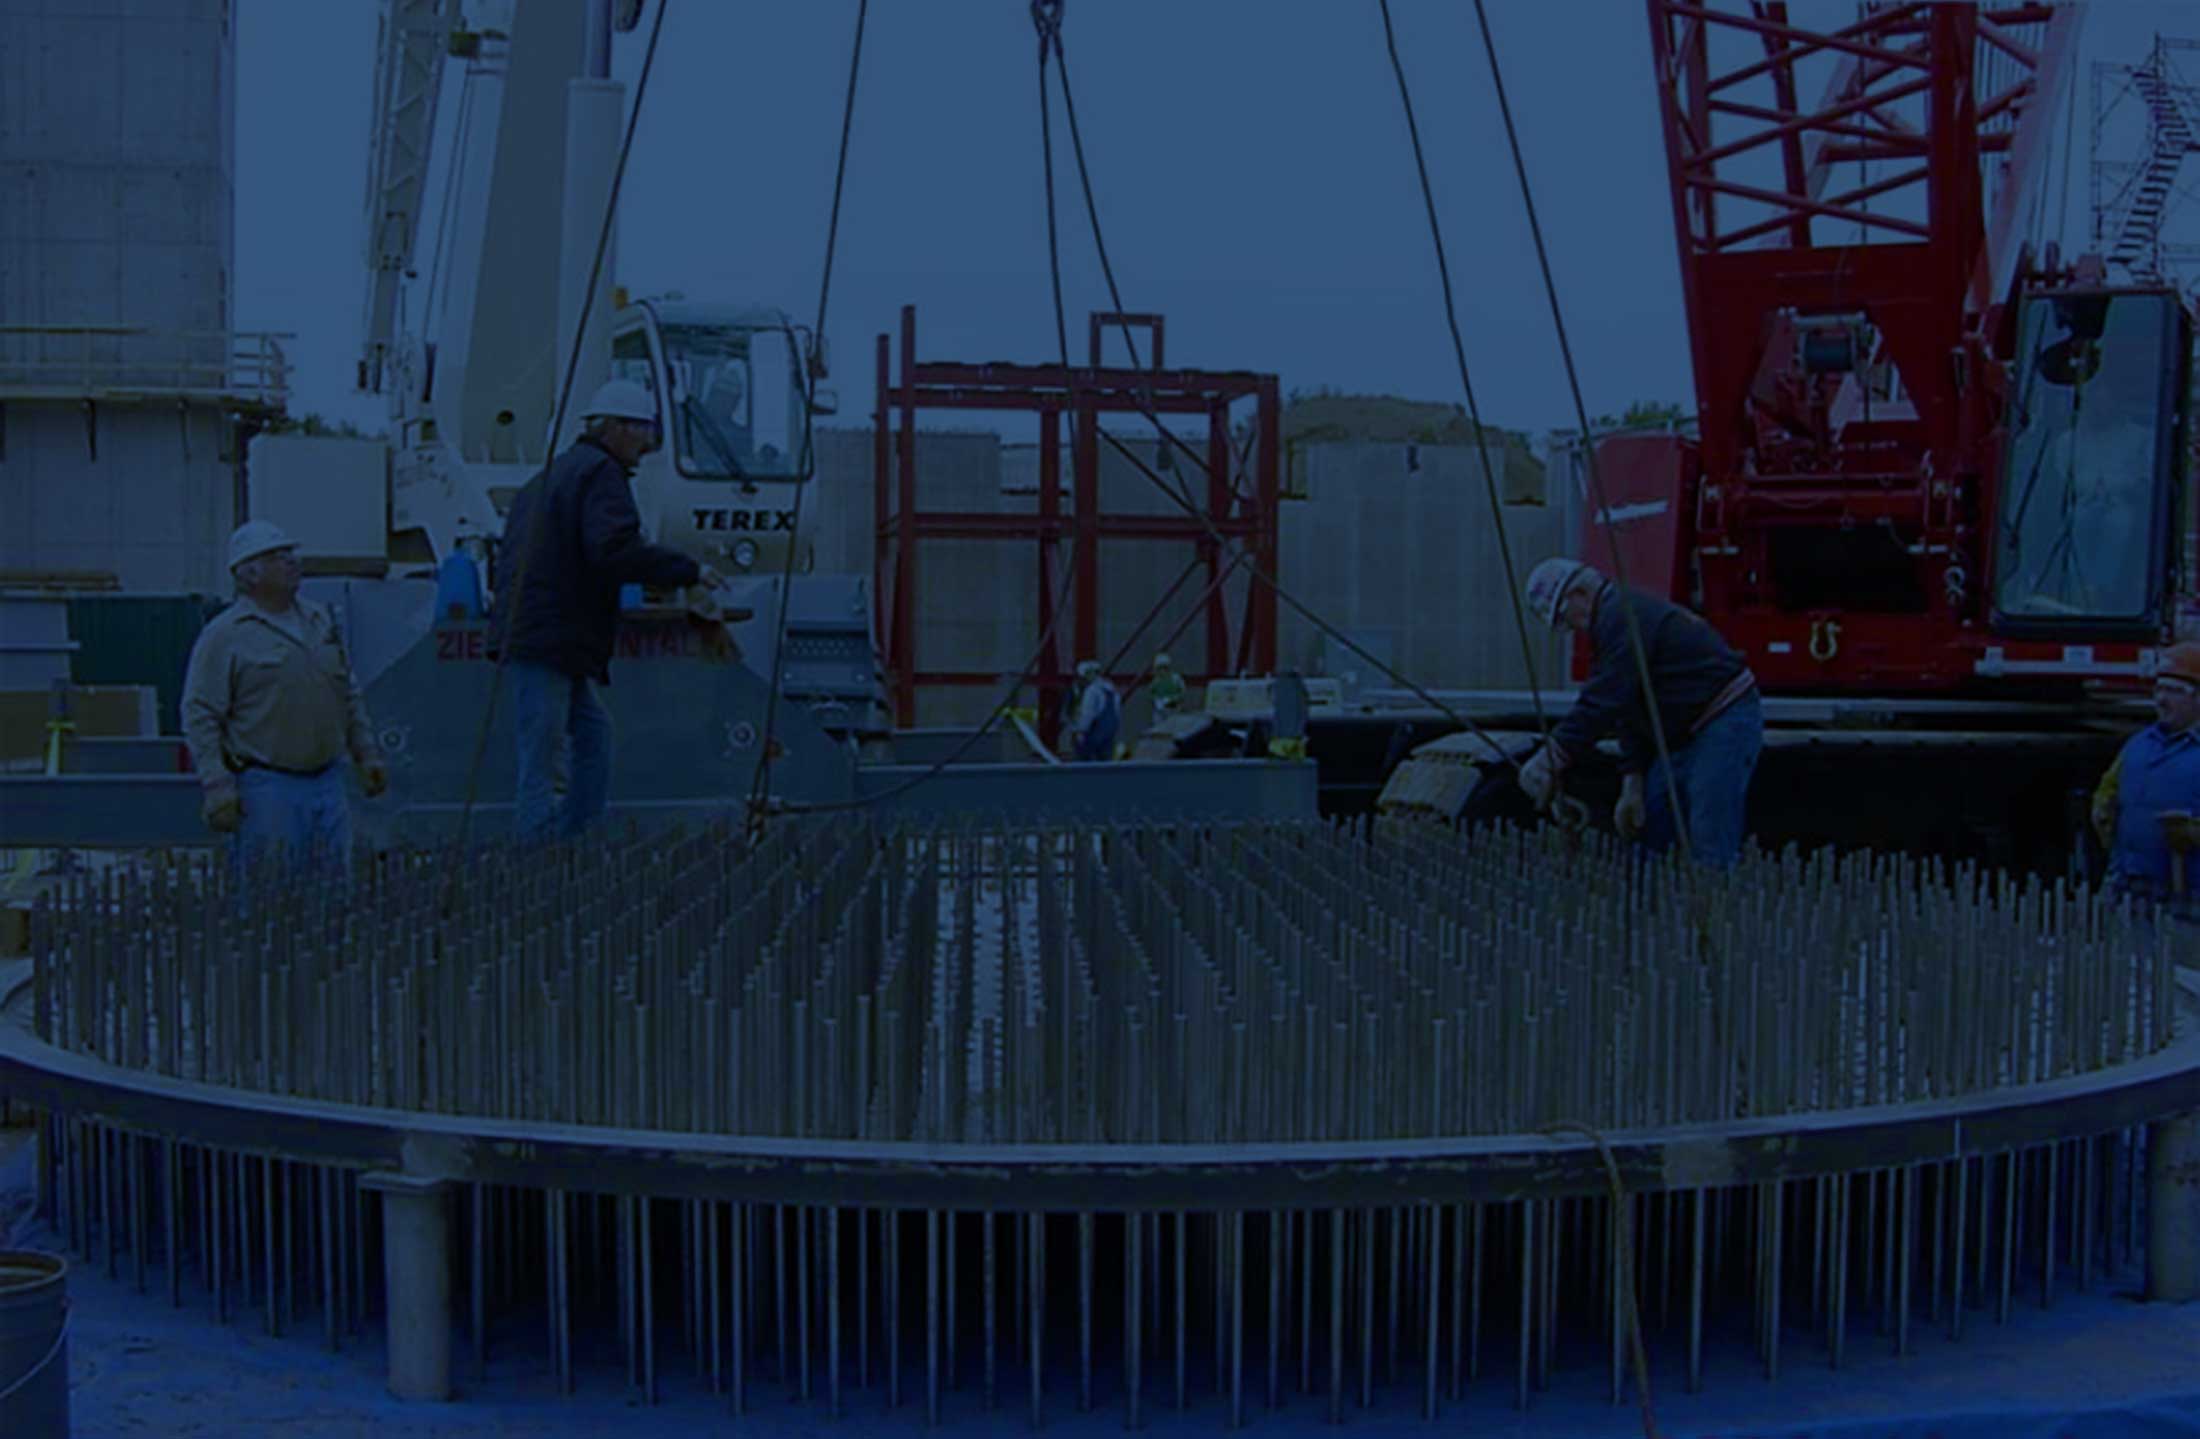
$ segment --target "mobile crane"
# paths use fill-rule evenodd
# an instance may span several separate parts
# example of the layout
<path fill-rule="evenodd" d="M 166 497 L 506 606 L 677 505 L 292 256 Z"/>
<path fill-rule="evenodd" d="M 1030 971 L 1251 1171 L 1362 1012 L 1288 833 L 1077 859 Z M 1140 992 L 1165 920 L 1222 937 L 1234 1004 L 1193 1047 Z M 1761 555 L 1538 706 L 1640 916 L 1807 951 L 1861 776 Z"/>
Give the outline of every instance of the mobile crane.
<path fill-rule="evenodd" d="M 744 796 L 768 745 L 774 792 L 784 798 L 839 798 L 848 793 L 858 742 L 887 728 L 865 575 L 818 574 L 796 520 L 798 491 L 811 481 L 810 420 L 834 408 L 817 339 L 777 308 L 671 296 L 630 300 L 616 286 L 610 212 L 625 116 L 625 88 L 610 78 L 614 35 L 637 28 L 644 5 L 623 0 L 384 0 L 367 194 L 368 273 L 359 388 L 388 396 L 393 436 L 387 476 L 390 578 L 319 581 L 316 597 L 337 606 L 394 769 L 393 795 L 414 833 L 509 791 L 509 746 L 480 739 L 494 687 L 483 601 L 511 496 L 580 429 L 582 404 L 604 378 L 635 379 L 657 398 L 665 444 L 642 462 L 632 481 L 645 532 L 656 542 L 685 549 L 730 578 L 722 604 L 740 659 L 721 665 L 667 597 L 632 595 L 611 704 L 621 729 L 613 791 L 645 806 Z M 434 241 L 423 245 L 429 164 L 445 134 L 451 175 Z M 439 115 L 445 65 L 467 67 L 457 116 Z"/>
<path fill-rule="evenodd" d="M 616 245 L 606 245 L 592 292 L 590 282 L 620 141 L 625 90 L 609 79 L 612 34 L 636 26 L 643 7 L 611 0 L 466 0 L 385 0 L 368 200 L 369 269 L 359 387 L 388 395 L 397 440 L 391 479 L 392 530 L 415 556 L 439 562 L 498 533 L 508 496 L 579 428 L 572 412 L 605 377 L 636 379 L 660 399 L 666 441 L 635 473 L 636 500 L 654 540 L 692 552 L 762 600 L 795 549 L 795 569 L 811 571 L 815 551 L 796 533 L 794 492 L 812 478 L 804 437 L 810 415 L 834 410 L 818 340 L 778 308 L 666 296 L 632 301 L 612 282 Z M 417 283 L 429 153 L 434 149 L 444 63 L 462 61 L 467 71 L 452 150 L 448 205 L 424 286 Z M 741 634 L 744 651 L 761 655 L 772 637 L 763 631 Z M 563 433 L 548 434 L 562 391 L 569 396 Z"/>
<path fill-rule="evenodd" d="M 2079 6 L 1866 3 L 1840 28 L 1808 28 L 1776 0 L 1646 0 L 1698 407 L 1697 434 L 1615 436 L 1598 444 L 1579 556 L 1699 611 L 1748 657 L 1768 698 L 1767 749 L 1753 790 L 1751 828 L 1764 839 L 1916 847 L 2046 870 L 2062 867 L 2083 828 L 2075 802 L 2138 723 L 2156 649 L 2192 626 L 2196 552 L 2187 422 L 2193 319 L 2172 289 L 2112 285 L 2101 262 L 2026 241 L 2045 201 L 2051 130 L 2076 61 Z M 1461 784 L 1432 784 L 1430 767 L 1474 762 L 1463 735 L 1420 749 L 1390 780 L 1387 808 L 1468 804 Z M 1520 733 L 1522 709 L 1485 696 L 1480 718 Z M 1502 805 L 1497 766 L 1485 766 L 1480 803 Z M 1825 85 L 1814 105 L 1801 97 L 1815 70 Z"/>

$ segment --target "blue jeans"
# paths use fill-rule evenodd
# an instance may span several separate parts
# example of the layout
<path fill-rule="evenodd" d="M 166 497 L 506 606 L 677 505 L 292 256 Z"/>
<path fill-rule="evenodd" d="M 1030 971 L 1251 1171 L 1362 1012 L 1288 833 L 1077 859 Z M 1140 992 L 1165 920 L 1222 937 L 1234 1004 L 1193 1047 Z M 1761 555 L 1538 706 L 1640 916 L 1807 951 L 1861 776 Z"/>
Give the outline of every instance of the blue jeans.
<path fill-rule="evenodd" d="M 589 681 L 543 665 L 513 661 L 506 666 L 513 689 L 517 747 L 516 831 L 523 843 L 577 837 L 603 817 L 608 805 L 611 730 L 609 717 Z M 560 774 L 565 780 L 562 804 L 556 790 Z"/>
<path fill-rule="evenodd" d="M 1748 787 L 1763 745 L 1763 718 L 1761 698 L 1754 690 L 1729 706 L 1673 755 L 1673 772 L 1687 819 L 1688 841 L 1697 861 L 1720 868 L 1734 865 L 1741 854 Z M 1655 761 L 1646 775 L 1644 846 L 1657 853 L 1671 847 L 1677 840 L 1664 764 Z"/>
<path fill-rule="evenodd" d="M 232 842 L 232 858 L 240 873 L 249 875 L 280 856 L 292 870 L 340 877 L 349 871 L 352 841 L 350 811 L 342 764 L 333 764 L 316 776 L 303 776 L 250 767 L 236 776 L 242 817 Z"/>

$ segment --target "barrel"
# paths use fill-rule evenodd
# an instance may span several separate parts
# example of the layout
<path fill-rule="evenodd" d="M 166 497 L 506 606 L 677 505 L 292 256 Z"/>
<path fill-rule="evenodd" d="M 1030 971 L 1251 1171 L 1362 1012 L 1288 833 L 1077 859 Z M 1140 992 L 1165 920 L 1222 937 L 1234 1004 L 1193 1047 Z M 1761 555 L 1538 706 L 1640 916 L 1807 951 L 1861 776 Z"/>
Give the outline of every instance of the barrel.
<path fill-rule="evenodd" d="M 5 1414 L 7 1439 L 67 1439 L 70 1427 L 68 1369 L 65 1329 L 67 1264 L 58 1256 L 35 1252 L 0 1250 L 0 1414 Z"/>

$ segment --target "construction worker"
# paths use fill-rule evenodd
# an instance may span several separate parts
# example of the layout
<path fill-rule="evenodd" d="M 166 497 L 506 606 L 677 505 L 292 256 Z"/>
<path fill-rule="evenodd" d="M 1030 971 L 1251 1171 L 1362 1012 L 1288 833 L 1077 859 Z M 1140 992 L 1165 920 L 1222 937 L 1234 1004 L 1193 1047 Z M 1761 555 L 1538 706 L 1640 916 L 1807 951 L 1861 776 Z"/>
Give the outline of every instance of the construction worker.
<path fill-rule="evenodd" d="M 1519 783 L 1540 810 L 1555 798 L 1565 769 L 1585 758 L 1603 735 L 1617 733 L 1623 783 L 1613 820 L 1620 833 L 1661 851 L 1676 840 L 1670 795 L 1677 787 L 1692 855 L 1705 864 L 1729 866 L 1740 857 L 1747 791 L 1763 742 L 1762 704 L 1748 664 L 1701 617 L 1661 598 L 1620 586 L 1590 564 L 1554 557 L 1535 566 L 1526 585 L 1526 603 L 1541 621 L 1591 636 L 1593 670 L 1571 711 L 1553 729 L 1549 742 L 1521 768 Z M 1651 694 L 1672 761 L 1670 779 L 1659 757 L 1626 614 L 1631 608 L 1646 654 Z"/>
<path fill-rule="evenodd" d="M 634 381 L 614 379 L 600 386 L 581 413 L 587 427 L 574 444 L 521 487 L 506 518 L 495 607 L 495 642 L 513 694 L 517 761 L 516 828 L 523 842 L 579 836 L 607 810 L 611 753 L 610 721 L 594 686 L 608 683 L 624 585 L 720 587 L 721 578 L 688 555 L 644 540 L 629 478 L 642 458 L 662 444 L 656 397 Z M 561 762 L 566 781 L 562 805 L 556 793 Z"/>
<path fill-rule="evenodd" d="M 1119 693 L 1093 660 L 1080 661 L 1076 668 L 1079 687 L 1073 713 L 1072 729 L 1074 759 L 1081 761 L 1102 761 L 1112 759 L 1120 729 L 1121 702 Z"/>
<path fill-rule="evenodd" d="M 211 829 L 234 836 L 234 853 L 241 868 L 252 869 L 281 852 L 297 865 L 339 873 L 348 869 L 352 842 L 349 801 L 337 761 L 349 754 L 368 799 L 384 793 L 389 779 L 345 648 L 327 609 L 298 597 L 302 573 L 294 540 L 270 522 L 254 520 L 235 529 L 226 553 L 238 598 L 203 628 L 190 653 L 181 706 L 186 739 L 203 793 L 203 816 Z"/>
<path fill-rule="evenodd" d="M 1185 681 L 1174 669 L 1170 655 L 1164 652 L 1156 655 L 1153 664 L 1149 690 L 1155 721 L 1165 720 L 1174 715 L 1183 702 L 1187 687 Z"/>
<path fill-rule="evenodd" d="M 2194 816 L 2200 816 L 2200 642 L 2184 642 L 2165 649 L 2158 660 L 2153 695 L 2157 721 L 2128 740 L 2094 795 L 2092 814 L 2095 830 L 2109 854 L 2108 874 L 2111 888 L 2150 903 L 2166 903 L 2179 917 L 2200 918 L 2200 837 Z"/>
<path fill-rule="evenodd" d="M 747 387 L 740 360 L 729 359 L 715 370 L 705 388 L 702 402 L 704 415 L 713 428 L 704 445 L 705 456 L 731 465 L 737 473 L 747 470 L 751 460 L 751 428 L 747 419 Z"/>

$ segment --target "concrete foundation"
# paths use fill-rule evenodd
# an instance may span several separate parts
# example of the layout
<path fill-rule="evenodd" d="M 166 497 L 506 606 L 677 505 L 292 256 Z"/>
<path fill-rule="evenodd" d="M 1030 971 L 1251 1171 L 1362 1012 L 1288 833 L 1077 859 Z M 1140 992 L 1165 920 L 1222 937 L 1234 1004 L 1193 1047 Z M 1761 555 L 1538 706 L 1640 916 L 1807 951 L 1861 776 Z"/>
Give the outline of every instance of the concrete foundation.
<path fill-rule="evenodd" d="M 2149 1166 L 2147 1260 L 2147 1294 L 2155 1302 L 2182 1303 L 2200 1300 L 2200 1114 L 2187 1114 L 2151 1125 L 2149 1137 Z"/>
<path fill-rule="evenodd" d="M 389 1393 L 402 1400 L 441 1402 L 452 1399 L 451 1367 L 450 1216 L 446 1182 L 398 1174 L 375 1174 L 362 1179 L 362 1186 L 382 1194 Z"/>

